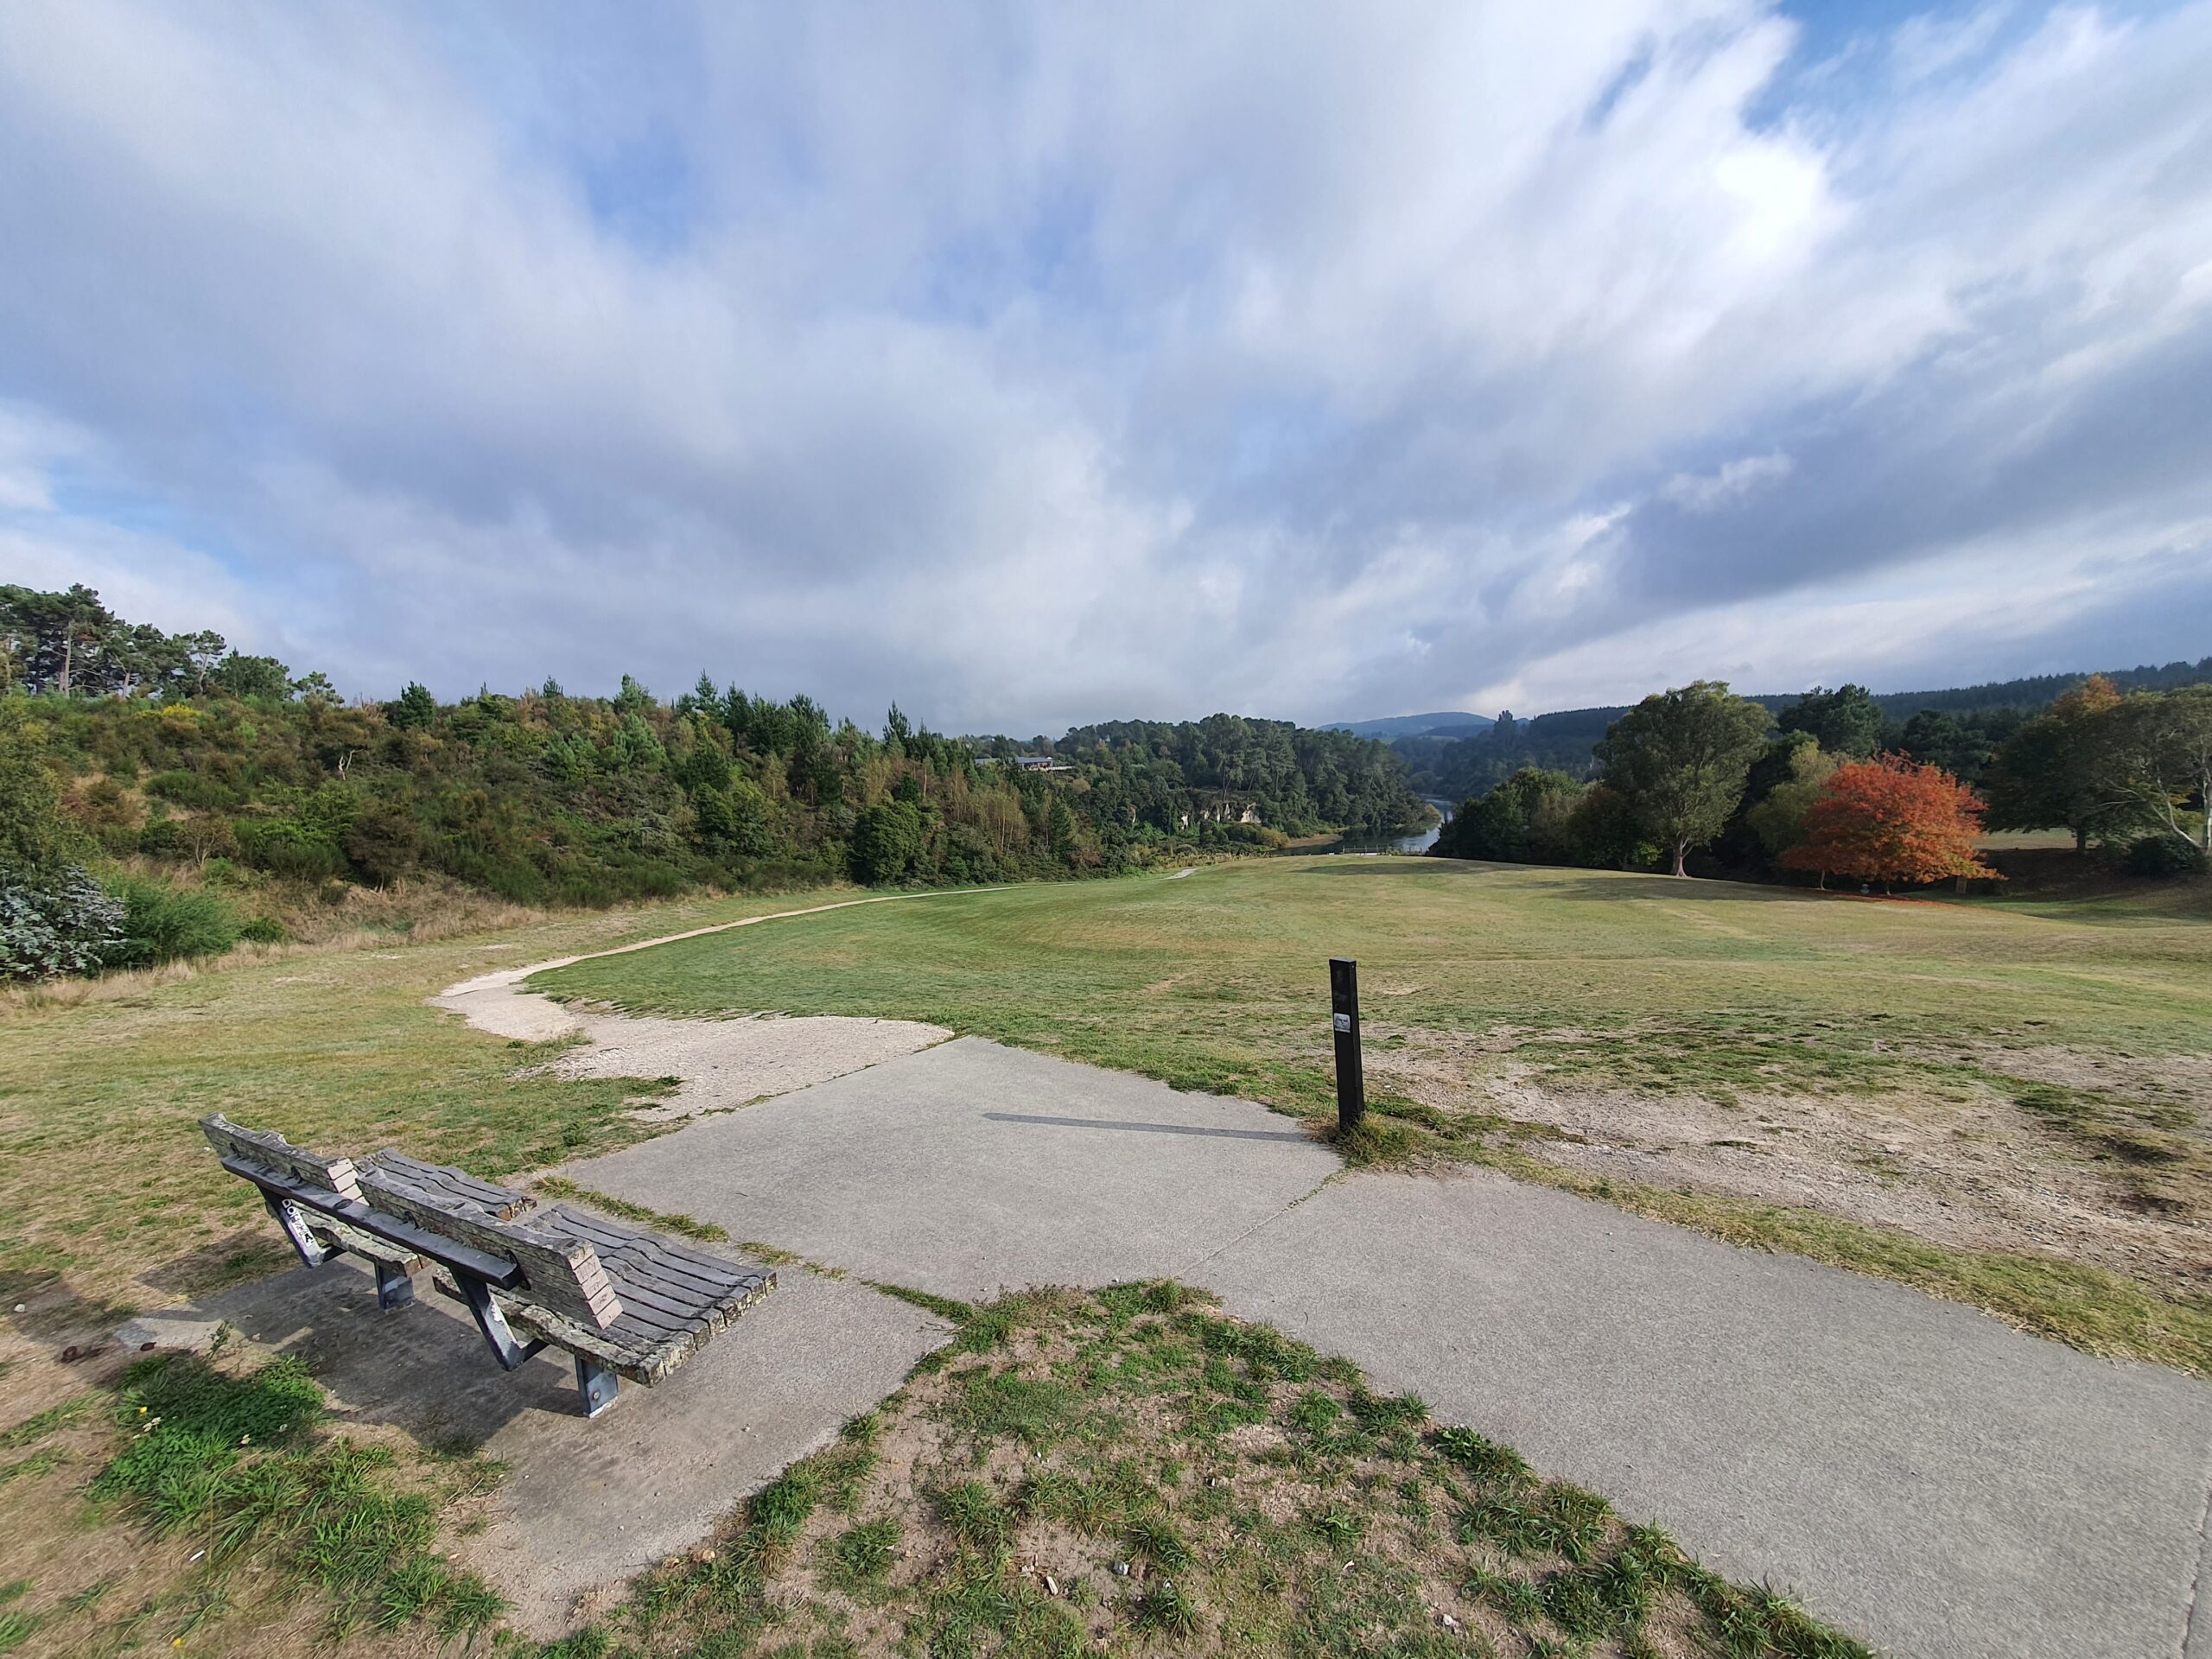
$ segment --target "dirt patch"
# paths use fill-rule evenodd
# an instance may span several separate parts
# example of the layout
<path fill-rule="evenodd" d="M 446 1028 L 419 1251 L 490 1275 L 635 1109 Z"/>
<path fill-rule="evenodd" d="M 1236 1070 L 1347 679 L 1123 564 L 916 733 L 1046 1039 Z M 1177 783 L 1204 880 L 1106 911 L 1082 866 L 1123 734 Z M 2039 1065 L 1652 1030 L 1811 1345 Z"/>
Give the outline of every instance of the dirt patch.
<path fill-rule="evenodd" d="M 2201 1294 L 2212 1269 L 2212 1058 L 2085 1055 L 2055 1046 L 2015 1048 L 1985 1043 L 1913 1055 L 1925 1079 L 1901 1071 L 1895 1087 L 1877 1092 L 1732 1091 L 1721 1101 L 1694 1092 L 1561 1086 L 1556 1058 L 1539 1067 L 1514 1058 L 1522 1033 L 1456 1034 L 1408 1030 L 1367 1060 L 1370 1079 L 1446 1114 L 1493 1116 L 1544 1128 L 1523 1147 L 1544 1160 L 1595 1177 L 1803 1207 L 1853 1221 L 1896 1228 L 1953 1248 L 2033 1254 L 2104 1268 L 2176 1294 Z M 1573 1033 L 1543 1033 L 1548 1051 L 1577 1040 Z"/>

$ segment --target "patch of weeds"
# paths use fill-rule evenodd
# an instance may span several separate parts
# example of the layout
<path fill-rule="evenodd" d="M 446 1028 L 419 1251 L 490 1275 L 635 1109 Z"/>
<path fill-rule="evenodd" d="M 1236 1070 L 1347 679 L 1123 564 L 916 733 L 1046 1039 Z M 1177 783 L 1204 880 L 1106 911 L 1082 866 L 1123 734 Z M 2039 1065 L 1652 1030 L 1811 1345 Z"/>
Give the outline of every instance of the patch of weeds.
<path fill-rule="evenodd" d="M 1344 1408 L 1333 1395 L 1323 1390 L 1313 1389 L 1302 1394 L 1294 1403 L 1289 1414 L 1291 1422 L 1306 1433 L 1317 1439 L 1325 1439 L 1344 1414 Z"/>
<path fill-rule="evenodd" d="M 1545 1597 L 1535 1581 L 1516 1573 L 1497 1572 L 1478 1566 L 1472 1569 L 1462 1592 L 1469 1600 L 1484 1601 L 1497 1608 L 1513 1625 L 1524 1627 L 1545 1617 Z"/>
<path fill-rule="evenodd" d="M 2095 1115 L 2088 1102 L 2075 1090 L 2043 1082 L 2001 1078 L 1997 1080 L 2007 1085 L 2013 1103 L 2031 1115 L 2058 1125 L 2069 1127 L 2087 1122 Z"/>
<path fill-rule="evenodd" d="M 1160 1280 L 1108 1286 L 1094 1294 L 1096 1300 L 1117 1323 L 1146 1313 L 1166 1314 L 1175 1313 L 1187 1304 L 1201 1299 L 1196 1294 L 1173 1281 Z"/>
<path fill-rule="evenodd" d="M 1439 1453 L 1483 1480 L 1500 1482 L 1516 1487 L 1533 1483 L 1533 1471 L 1516 1451 L 1465 1427 L 1446 1427 L 1436 1431 L 1434 1440 Z"/>
<path fill-rule="evenodd" d="M 1308 1513 L 1305 1518 L 1306 1525 L 1334 1551 L 1340 1551 L 1357 1541 L 1366 1532 L 1367 1518 L 1363 1513 L 1348 1504 L 1338 1503 Z"/>
<path fill-rule="evenodd" d="M 659 1211 L 556 1176 L 543 1178 L 534 1184 L 537 1191 L 548 1196 L 587 1205 L 618 1217 L 664 1232 L 673 1233 L 702 1242 L 723 1242 L 729 1238 L 727 1230 L 716 1224 L 703 1222 L 683 1213 Z"/>
<path fill-rule="evenodd" d="M 1205 1314 L 1187 1314 L 1187 1327 L 1209 1352 L 1241 1362 L 1253 1380 L 1303 1382 L 1325 1370 L 1314 1351 L 1269 1326 L 1247 1324 Z"/>
<path fill-rule="evenodd" d="M 296 1359 L 283 1357 L 245 1375 L 230 1375 L 186 1356 L 162 1356 L 137 1363 L 126 1374 L 118 1420 L 132 1438 L 92 1483 L 94 1495 L 129 1502 L 157 1530 L 195 1529 L 208 1536 L 210 1561 L 219 1565 L 248 1551 L 264 1550 L 282 1573 L 320 1586 L 332 1599 L 331 1628 L 340 1633 L 367 1618 L 386 1630 L 419 1621 L 448 1637 L 473 1633 L 496 1623 L 505 1605 L 487 1586 L 429 1550 L 435 1530 L 433 1504 L 423 1494 L 393 1491 L 379 1478 L 392 1462 L 389 1451 L 343 1441 L 309 1445 L 310 1432 L 324 1414 L 321 1391 Z M 212 1602 L 200 1616 L 211 1618 L 220 1610 Z"/>
<path fill-rule="evenodd" d="M 1331 1141 L 1348 1165 L 1356 1167 L 1392 1166 L 1407 1163 L 1434 1144 L 1437 1138 L 1412 1123 L 1370 1111 L 1349 1130 L 1339 1129 L 1331 1135 Z"/>
<path fill-rule="evenodd" d="M 0 1655 L 10 1653 L 20 1648 L 44 1625 L 45 1620 L 39 1616 L 21 1611 L 0 1612 Z"/>
<path fill-rule="evenodd" d="M 1133 1554 L 1142 1555 L 1157 1566 L 1169 1572 L 1179 1572 L 1191 1566 L 1193 1559 L 1191 1548 L 1173 1523 L 1162 1515 L 1152 1514 L 1139 1516 L 1129 1527 L 1126 1541 Z"/>
<path fill-rule="evenodd" d="M 963 1325 L 975 1316 L 976 1310 L 969 1304 L 904 1286 L 871 1281 L 862 1281 L 869 1287 L 927 1312 L 956 1325 Z"/>
<path fill-rule="evenodd" d="M 741 1254 L 768 1267 L 778 1268 L 804 1265 L 803 1257 L 798 1254 L 760 1241 L 740 1241 L 736 1248 Z"/>
<path fill-rule="evenodd" d="M 747 1518 L 763 1543 L 772 1549 L 793 1541 L 812 1516 L 823 1494 L 818 1466 L 810 1459 L 790 1466 L 779 1478 L 753 1497 L 747 1506 Z"/>
<path fill-rule="evenodd" d="M 976 1311 L 963 1325 L 960 1333 L 952 1345 L 955 1352 L 982 1353 L 1002 1347 L 1011 1339 L 1016 1323 L 1013 1312 L 1003 1304 Z"/>
<path fill-rule="evenodd" d="M 62 1604 L 64 1610 L 73 1615 L 79 1615 L 92 1611 L 122 1580 L 122 1573 L 112 1573 L 105 1576 L 67 1597 Z"/>
<path fill-rule="evenodd" d="M 995 1556 L 1008 1548 L 1018 1525 L 1018 1516 L 990 1485 L 982 1480 L 969 1480 L 934 1493 L 932 1500 L 941 1520 L 957 1540 L 970 1548 Z"/>
<path fill-rule="evenodd" d="M 1099 1538 L 1125 1534 L 1135 1518 L 1147 1512 L 1158 1500 L 1142 1472 L 1127 1461 L 1093 1470 L 1088 1476 L 1078 1477 L 1047 1471 L 1032 1478 L 1025 1488 L 1025 1504 L 1032 1512 L 1058 1521 L 1077 1531 Z"/>
<path fill-rule="evenodd" d="M 99 1402 L 101 1395 L 89 1392 L 40 1412 L 0 1433 L 0 1450 L 12 1451 L 32 1446 L 53 1433 L 81 1421 Z"/>
<path fill-rule="evenodd" d="M 1132 1622 L 1141 1630 L 1162 1632 L 1185 1639 L 1195 1635 L 1203 1624 L 1202 1614 L 1197 1604 L 1172 1580 L 1161 1580 L 1150 1584 L 1132 1605 Z"/>
<path fill-rule="evenodd" d="M 849 1528 L 832 1541 L 829 1548 L 829 1580 L 834 1586 L 851 1592 L 879 1586 L 896 1556 L 904 1531 L 897 1517 L 888 1516 Z"/>
<path fill-rule="evenodd" d="M 0 1486 L 4 1486 L 18 1476 L 35 1478 L 52 1471 L 65 1460 L 64 1453 L 57 1447 L 47 1447 L 15 1462 L 0 1467 Z"/>
<path fill-rule="evenodd" d="M 920 1649 L 932 1655 L 968 1655 L 981 1650 L 982 1637 L 996 1637 L 995 1651 L 1018 1659 L 1074 1659 L 1087 1649 L 1084 1631 L 1066 1606 L 1046 1599 L 1040 1590 L 1025 1580 L 1008 1580 L 996 1560 L 963 1551 L 925 1586 Z"/>
<path fill-rule="evenodd" d="M 1033 1449 L 1046 1446 L 1073 1432 L 1081 1409 L 1081 1397 L 1065 1384 L 1050 1378 L 1027 1378 L 1010 1372 L 978 1371 L 971 1375 L 957 1395 L 947 1400 L 944 1412 L 948 1421 L 979 1437 L 1011 1435 Z"/>

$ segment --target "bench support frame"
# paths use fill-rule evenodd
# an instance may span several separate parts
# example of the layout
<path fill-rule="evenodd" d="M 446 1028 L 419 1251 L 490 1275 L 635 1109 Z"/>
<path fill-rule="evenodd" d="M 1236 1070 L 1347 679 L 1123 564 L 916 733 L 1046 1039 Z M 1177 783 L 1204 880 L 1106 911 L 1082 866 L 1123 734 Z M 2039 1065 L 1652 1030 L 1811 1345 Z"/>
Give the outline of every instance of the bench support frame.
<path fill-rule="evenodd" d="M 577 1384 L 587 1418 L 595 1418 L 614 1403 L 618 1396 L 620 1378 L 616 1372 L 579 1353 L 575 1356 Z"/>

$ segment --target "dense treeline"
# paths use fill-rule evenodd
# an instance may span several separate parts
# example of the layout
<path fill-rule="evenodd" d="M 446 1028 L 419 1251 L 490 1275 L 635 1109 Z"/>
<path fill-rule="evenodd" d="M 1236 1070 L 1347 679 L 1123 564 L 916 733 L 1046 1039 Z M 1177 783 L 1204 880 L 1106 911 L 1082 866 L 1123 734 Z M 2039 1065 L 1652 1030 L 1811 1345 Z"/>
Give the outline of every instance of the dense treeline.
<path fill-rule="evenodd" d="M 1878 723 L 1875 738 L 1878 749 L 1911 756 L 1976 785 L 1993 753 L 2036 713 L 2092 676 L 2074 674 L 2044 676 L 1936 690 L 1866 695 Z M 1611 725 L 1630 711 L 1625 705 L 1560 711 L 1520 721 L 1503 713 L 1491 729 L 1459 740 L 1421 737 L 1394 741 L 1420 791 L 1456 800 L 1482 793 L 1523 768 L 1554 771 L 1581 780 L 1596 777 L 1600 768 L 1595 751 Z M 2212 680 L 2212 656 L 2193 664 L 2183 661 L 2115 671 L 2097 677 L 2121 693 L 2168 691 Z M 1796 695 L 1752 697 L 1778 717 L 1803 700 Z"/>
<path fill-rule="evenodd" d="M 2010 710 L 1981 724 L 1944 710 L 1922 710 L 1900 725 L 1863 686 L 1816 689 L 1777 709 L 1707 682 L 1651 696 L 1609 721 L 1591 757 L 1592 778 L 1558 768 L 1524 766 L 1465 800 L 1438 840 L 1440 855 L 1629 868 L 1668 868 L 1678 875 L 1701 849 L 1717 868 L 1752 874 L 1789 870 L 1886 882 L 1993 877 L 1974 849 L 1981 829 L 2069 830 L 2078 850 L 2106 849 L 2136 874 L 2155 876 L 2202 871 L 2212 847 L 2212 683 L 2185 682 L 2124 694 L 2106 676 L 2069 686 L 2040 711 Z"/>
<path fill-rule="evenodd" d="M 49 785 L 59 823 L 25 833 L 14 855 L 0 845 L 0 874 L 25 928 L 34 894 L 92 902 L 82 872 L 100 860 L 148 861 L 243 890 L 257 880 L 382 886 L 425 875 L 524 902 L 601 903 L 695 887 L 801 884 L 849 877 L 872 883 L 966 884 L 1127 870 L 1211 849 L 1281 842 L 1288 833 L 1408 824 L 1424 811 L 1395 756 L 1381 742 L 1225 715 L 1177 725 L 1133 723 L 1077 730 L 1038 755 L 1006 739 L 957 739 L 913 726 L 894 706 L 879 733 L 838 721 L 804 695 L 779 702 L 702 679 L 693 690 L 664 702 L 626 677 L 612 699 L 569 696 L 554 683 L 511 696 L 487 691 L 445 705 L 416 684 L 390 702 L 346 702 L 320 673 L 296 679 L 275 659 L 239 656 L 213 634 L 172 636 L 116 618 L 86 589 L 57 594 L 0 588 L 0 745 Z"/>
<path fill-rule="evenodd" d="M 1143 823 L 1170 830 L 1198 818 L 1262 823 L 1294 836 L 1338 829 L 1374 835 L 1408 826 L 1421 810 L 1409 797 L 1407 770 L 1385 744 L 1339 731 L 1300 728 L 1288 722 L 1217 715 L 1197 722 L 1116 721 L 1072 728 L 1058 744 L 1046 746 L 1058 758 L 1080 763 L 1090 784 L 1095 810 L 1103 817 L 1134 828 Z"/>

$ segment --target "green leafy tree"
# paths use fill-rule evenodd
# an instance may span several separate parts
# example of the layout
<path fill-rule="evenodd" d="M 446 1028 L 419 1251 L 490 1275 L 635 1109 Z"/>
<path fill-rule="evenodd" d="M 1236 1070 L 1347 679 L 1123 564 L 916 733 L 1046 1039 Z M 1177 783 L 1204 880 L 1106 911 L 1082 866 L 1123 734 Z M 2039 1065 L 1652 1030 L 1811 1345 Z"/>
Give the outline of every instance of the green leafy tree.
<path fill-rule="evenodd" d="M 1882 714 L 1871 692 L 1863 685 L 1847 683 L 1833 690 L 1815 687 L 1780 715 L 1777 722 L 1783 733 L 1804 732 L 1828 753 L 1853 760 L 1869 759 L 1878 748 L 1883 723 Z"/>
<path fill-rule="evenodd" d="M 298 699 L 312 711 L 333 709 L 342 707 L 344 699 L 334 685 L 321 671 L 315 671 L 292 683 L 292 690 Z"/>
<path fill-rule="evenodd" d="M 1789 753 L 1789 775 L 1769 789 L 1763 798 L 1747 810 L 1746 820 L 1770 860 L 1804 840 L 1807 815 L 1842 761 L 1810 741 L 1794 745 Z"/>
<path fill-rule="evenodd" d="M 1979 779 L 1988 765 L 1994 749 L 1980 729 L 1970 727 L 1952 712 L 1923 709 L 1904 725 L 1900 740 L 1903 751 L 1922 764 L 1931 765 L 1968 782 Z"/>
<path fill-rule="evenodd" d="M 437 715 L 437 705 L 434 696 L 422 683 L 410 682 L 397 699 L 384 705 L 386 719 L 391 725 L 400 729 L 425 729 L 434 722 Z"/>
<path fill-rule="evenodd" d="M 2123 764 L 2138 785 L 2146 815 L 2170 836 L 2195 844 L 2200 854 L 2212 854 L 2212 683 L 2159 693 L 2142 693 L 2126 697 L 2109 715 L 2125 753 Z"/>
<path fill-rule="evenodd" d="M 1673 875 L 1683 876 L 1687 853 L 1719 833 L 1743 794 L 1749 767 L 1764 749 L 1770 717 L 1763 705 L 1732 694 L 1725 683 L 1702 681 L 1647 697 L 1611 725 L 1597 748 L 1605 782 L 1629 799 L 1645 827 L 1669 851 Z"/>
<path fill-rule="evenodd" d="M 273 657 L 245 655 L 232 650 L 218 663 L 207 677 L 213 687 L 231 696 L 288 698 L 293 694 L 289 667 Z"/>
<path fill-rule="evenodd" d="M 2024 723 L 1997 752 L 1985 774 L 1988 827 L 1999 830 L 2066 829 L 2073 833 L 2079 851 L 2092 841 L 2120 840 L 2143 827 L 2152 817 L 2139 776 L 2132 772 L 2130 748 L 2118 691 L 2104 676 L 2094 676 L 2056 698 L 2046 713 Z"/>
<path fill-rule="evenodd" d="M 920 812 L 911 804 L 893 799 L 861 811 L 855 823 L 849 855 L 855 877 L 868 885 L 884 885 L 902 880 L 919 861 L 925 840 Z"/>

